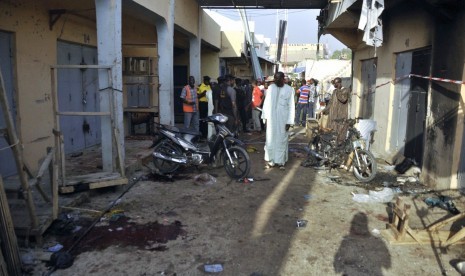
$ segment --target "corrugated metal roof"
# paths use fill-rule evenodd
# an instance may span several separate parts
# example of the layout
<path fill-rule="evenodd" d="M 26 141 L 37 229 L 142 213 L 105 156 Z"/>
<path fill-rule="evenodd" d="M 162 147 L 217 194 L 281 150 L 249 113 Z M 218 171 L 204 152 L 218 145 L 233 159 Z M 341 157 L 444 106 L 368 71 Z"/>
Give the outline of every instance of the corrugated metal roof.
<path fill-rule="evenodd" d="M 326 7 L 328 3 L 328 0 L 197 0 L 200 6 L 204 8 L 231 9 L 235 8 L 242 7 L 249 9 L 321 9 Z"/>

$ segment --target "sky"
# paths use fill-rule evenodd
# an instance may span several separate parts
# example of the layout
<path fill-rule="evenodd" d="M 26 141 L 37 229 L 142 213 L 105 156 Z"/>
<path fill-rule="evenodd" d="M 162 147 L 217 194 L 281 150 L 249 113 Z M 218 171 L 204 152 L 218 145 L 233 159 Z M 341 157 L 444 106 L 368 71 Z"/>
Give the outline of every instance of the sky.
<path fill-rule="evenodd" d="M 317 43 L 318 22 L 317 22 L 316 18 L 319 14 L 320 10 L 314 9 L 310 10 L 296 9 L 290 9 L 287 13 L 287 39 L 288 43 Z M 272 43 L 276 43 L 276 27 L 280 19 L 285 20 L 284 10 L 280 10 L 278 17 L 275 9 L 248 9 L 246 11 L 249 21 L 255 21 L 255 34 L 262 34 L 270 38 Z M 346 46 L 330 35 L 323 35 L 320 39 L 320 43 L 328 44 L 331 52 L 345 48 Z M 215 9 L 214 11 L 235 20 L 241 20 L 238 11 L 234 9 Z"/>

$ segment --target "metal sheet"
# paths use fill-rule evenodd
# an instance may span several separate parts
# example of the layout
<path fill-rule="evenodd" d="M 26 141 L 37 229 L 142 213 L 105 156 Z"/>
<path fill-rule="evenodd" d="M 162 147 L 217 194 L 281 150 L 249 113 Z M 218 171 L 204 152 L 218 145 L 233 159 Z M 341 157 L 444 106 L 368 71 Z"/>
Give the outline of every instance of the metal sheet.
<path fill-rule="evenodd" d="M 251 9 L 322 9 L 328 5 L 328 0 L 279 0 L 281 1 L 273 0 L 197 0 L 200 6 L 204 8 L 230 8 L 243 7 Z"/>
<path fill-rule="evenodd" d="M 3 77 L 5 89 L 6 91 L 9 105 L 12 112 L 13 121 L 15 122 L 16 114 L 16 107 L 14 99 L 14 95 L 12 63 L 12 34 L 5 32 L 0 32 L 0 66 Z M 11 148 L 7 148 L 9 145 L 4 137 L 0 135 L 0 149 L 4 149 L 0 151 L 0 175 L 5 177 L 17 174 L 16 166 L 14 161 L 14 156 Z M 3 109 L 2 111 L 0 107 L 0 129 L 4 129 L 6 125 L 4 118 Z"/>

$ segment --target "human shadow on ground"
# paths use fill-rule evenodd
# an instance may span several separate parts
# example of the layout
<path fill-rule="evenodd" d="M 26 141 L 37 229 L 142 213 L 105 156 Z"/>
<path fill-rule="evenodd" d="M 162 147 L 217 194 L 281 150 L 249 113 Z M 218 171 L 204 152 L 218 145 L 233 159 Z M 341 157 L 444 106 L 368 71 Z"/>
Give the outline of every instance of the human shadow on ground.
<path fill-rule="evenodd" d="M 386 269 L 391 267 L 391 257 L 387 248 L 381 239 L 370 234 L 368 227 L 368 219 L 366 214 L 359 212 L 353 217 L 349 234 L 344 236 L 340 246 L 334 258 L 333 265 L 336 273 L 342 273 L 342 275 L 370 275 L 374 276 L 379 275 L 383 275 L 382 268 Z"/>

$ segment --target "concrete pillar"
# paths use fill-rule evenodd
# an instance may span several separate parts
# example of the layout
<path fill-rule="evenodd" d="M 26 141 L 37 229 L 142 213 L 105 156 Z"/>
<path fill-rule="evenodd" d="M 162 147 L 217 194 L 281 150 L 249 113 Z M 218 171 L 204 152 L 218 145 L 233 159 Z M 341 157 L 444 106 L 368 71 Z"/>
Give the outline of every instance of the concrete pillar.
<path fill-rule="evenodd" d="M 199 5 L 199 7 L 197 13 L 198 13 L 198 17 L 197 36 L 190 37 L 189 60 L 190 75 L 195 77 L 196 83 L 196 84 L 200 84 L 203 80 L 202 78 L 201 80 L 201 26 L 202 20 L 201 16 L 202 14 L 202 10 Z"/>
<path fill-rule="evenodd" d="M 156 24 L 158 40 L 159 72 L 159 118 L 161 124 L 173 125 L 175 124 L 174 115 L 174 105 L 173 100 L 174 94 L 173 71 L 173 61 L 174 39 L 175 2 L 175 0 L 169 0 L 169 9 L 166 21 L 163 19 L 156 19 Z"/>
<path fill-rule="evenodd" d="M 189 60 L 190 75 L 195 77 L 196 83 L 196 84 L 200 84 L 203 80 L 201 78 L 201 39 L 198 37 L 191 37 L 190 39 Z"/>
<path fill-rule="evenodd" d="M 115 114 L 114 119 L 114 124 L 117 130 L 118 141 L 121 149 L 122 159 L 124 165 L 124 136 L 123 113 L 122 80 L 122 0 L 95 0 L 96 12 L 97 34 L 98 58 L 98 64 L 112 66 L 111 80 L 109 80 L 107 69 L 99 69 L 99 75 L 98 73 L 100 94 L 100 112 L 109 111 L 112 106 Z M 113 139 L 112 120 L 107 116 L 101 116 L 102 157 L 103 171 L 114 171 L 115 167 L 114 157 L 115 147 L 112 147 Z M 115 99 L 114 103 L 110 103 L 110 95 L 113 91 Z"/>

